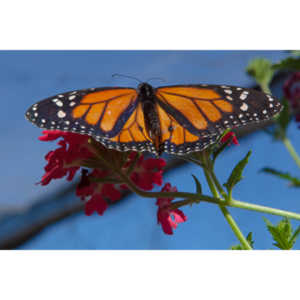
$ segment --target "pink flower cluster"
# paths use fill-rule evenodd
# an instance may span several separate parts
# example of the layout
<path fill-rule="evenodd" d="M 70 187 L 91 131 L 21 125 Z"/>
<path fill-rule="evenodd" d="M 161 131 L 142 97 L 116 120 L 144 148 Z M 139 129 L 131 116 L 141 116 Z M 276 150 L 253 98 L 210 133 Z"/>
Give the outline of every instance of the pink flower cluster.
<path fill-rule="evenodd" d="M 82 166 L 86 160 L 95 158 L 95 155 L 91 149 L 88 142 L 89 136 L 55 130 L 53 131 L 45 130 L 39 139 L 42 141 L 52 141 L 61 138 L 57 144 L 59 148 L 49 152 L 45 157 L 47 164 L 45 167 L 45 172 L 40 183 L 42 185 L 47 185 L 54 179 L 62 178 L 66 176 L 68 181 L 71 181 Z M 81 179 L 76 189 L 76 195 L 80 197 L 85 203 L 85 213 L 89 216 L 96 212 L 102 216 L 109 204 L 121 199 L 122 195 L 122 190 L 129 189 L 111 169 L 97 167 L 90 170 L 83 168 L 81 170 Z M 161 158 L 151 158 L 145 159 L 144 156 L 135 152 L 131 152 L 127 160 L 120 168 L 124 171 L 132 169 L 129 175 L 132 182 L 141 189 L 147 191 L 151 191 L 156 185 L 161 186 L 163 183 L 163 169 L 166 164 L 165 160 Z M 172 211 L 169 207 L 173 199 L 157 199 L 158 210 L 157 217 L 165 233 L 172 234 L 172 228 L 176 228 L 178 223 L 185 221 L 186 217 L 179 209 Z M 172 191 L 177 189 L 172 187 L 168 182 L 161 191 Z M 115 179 L 117 183 L 109 183 L 107 179 Z M 99 150 L 104 147 L 99 143 Z"/>
<path fill-rule="evenodd" d="M 295 113 L 295 117 L 296 121 L 300 123 L 300 72 L 294 72 L 291 77 L 286 80 L 283 87 L 285 97 L 287 98 L 291 105 L 291 106 Z"/>
<path fill-rule="evenodd" d="M 48 153 L 45 157 L 47 164 L 45 167 L 45 173 L 39 183 L 42 185 L 50 184 L 51 180 L 66 177 L 68 181 L 72 180 L 77 172 L 81 169 L 81 179 L 76 188 L 76 195 L 80 197 L 85 204 L 85 214 L 89 216 L 96 212 L 102 216 L 109 204 L 120 200 L 122 196 L 122 190 L 128 190 L 127 186 L 118 175 L 110 168 L 104 166 L 85 169 L 84 166 L 89 162 L 97 160 L 97 155 L 103 153 L 106 159 L 114 160 L 120 158 L 124 153 L 106 149 L 102 145 L 97 143 L 97 151 L 93 148 L 89 142 L 89 136 L 56 130 L 52 131 L 46 130 L 39 139 L 42 141 L 52 141 L 60 139 L 57 143 L 58 148 Z M 160 187 L 163 183 L 163 169 L 166 164 L 165 160 L 161 158 L 151 158 L 145 159 L 143 155 L 136 152 L 131 152 L 126 158 L 126 160 L 118 159 L 121 163 L 119 166 L 120 172 L 127 174 L 132 182 L 139 188 L 145 191 L 151 191 L 156 185 Z M 173 229 L 177 228 L 178 224 L 184 222 L 188 219 L 180 209 L 172 209 L 171 203 L 174 198 L 158 198 L 156 204 L 158 207 L 157 216 L 157 220 L 166 234 L 173 234 Z M 223 143 L 230 139 L 234 144 L 238 144 L 235 134 L 229 131 L 221 140 Z M 166 183 L 160 192 L 177 192 L 177 187 L 172 187 L 170 183 Z"/>

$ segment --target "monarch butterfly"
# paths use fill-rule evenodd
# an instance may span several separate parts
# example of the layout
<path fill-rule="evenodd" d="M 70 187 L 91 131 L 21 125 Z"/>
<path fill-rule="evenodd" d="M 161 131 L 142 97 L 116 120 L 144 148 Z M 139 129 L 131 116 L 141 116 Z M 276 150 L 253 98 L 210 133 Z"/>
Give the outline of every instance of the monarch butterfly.
<path fill-rule="evenodd" d="M 245 125 L 253 122 L 257 122 L 271 118 L 281 110 L 281 104 L 270 95 L 255 90 L 232 86 L 199 84 L 201 85 L 184 85 L 164 86 L 156 88 L 145 82 L 138 84 L 137 89 L 125 87 L 111 87 L 93 88 L 63 93 L 38 102 L 30 107 L 26 113 L 27 119 L 39 127 L 49 129 L 67 131 L 91 136 L 108 148 L 124 151 L 132 150 L 137 151 L 149 151 L 159 156 L 163 151 L 172 154 L 183 155 L 191 152 L 200 151 L 215 141 L 225 129 Z"/>

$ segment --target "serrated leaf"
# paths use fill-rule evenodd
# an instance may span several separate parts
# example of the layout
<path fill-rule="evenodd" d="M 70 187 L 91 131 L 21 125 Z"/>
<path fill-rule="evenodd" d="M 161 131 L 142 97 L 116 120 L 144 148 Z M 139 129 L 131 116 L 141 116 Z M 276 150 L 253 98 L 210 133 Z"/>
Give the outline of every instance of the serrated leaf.
<path fill-rule="evenodd" d="M 295 229 L 295 231 L 290 239 L 290 242 L 294 244 L 295 243 L 297 238 L 298 238 L 298 236 L 300 233 L 300 227 L 299 225 L 296 231 Z"/>
<path fill-rule="evenodd" d="M 273 168 L 266 167 L 262 169 L 261 170 L 261 171 L 266 173 L 274 175 L 278 177 L 289 181 L 290 182 L 290 186 L 296 187 L 300 187 L 300 179 L 292 176 L 287 172 L 285 172 L 279 171 Z"/>
<path fill-rule="evenodd" d="M 249 233 L 246 238 L 252 248 L 253 248 L 254 242 L 252 238 L 252 232 L 249 232 Z"/>
<path fill-rule="evenodd" d="M 250 150 L 247 154 L 234 168 L 226 183 L 224 183 L 224 185 L 227 189 L 229 193 L 237 183 L 242 180 L 242 173 L 244 169 L 248 162 L 249 158 L 251 154 L 251 152 Z"/>
<path fill-rule="evenodd" d="M 248 74 L 254 78 L 262 87 L 268 87 L 273 77 L 274 73 L 274 71 L 272 67 L 272 63 L 268 60 L 264 58 L 257 58 L 250 61 L 246 70 Z"/>
<path fill-rule="evenodd" d="M 280 249 L 285 250 L 291 250 L 300 232 L 300 226 L 293 234 L 293 230 L 289 219 L 287 218 L 283 218 L 276 226 L 271 223 L 270 221 L 265 218 L 264 219 L 266 224 L 269 232 L 271 233 L 272 237 L 275 242 L 273 245 Z"/>
<path fill-rule="evenodd" d="M 195 182 L 196 186 L 196 190 L 197 194 L 202 194 L 202 189 L 201 184 L 195 175 L 192 174 L 192 176 Z"/>
<path fill-rule="evenodd" d="M 289 57 L 285 59 L 284 59 L 278 63 L 273 65 L 273 70 L 280 70 L 295 71 L 299 71 L 300 69 L 300 57 Z"/>
<path fill-rule="evenodd" d="M 252 239 L 252 232 L 249 232 L 249 233 L 246 238 L 251 247 L 253 248 L 254 242 Z M 232 250 L 247 250 L 242 246 L 244 245 L 239 244 L 237 245 L 235 245 L 230 248 Z"/>

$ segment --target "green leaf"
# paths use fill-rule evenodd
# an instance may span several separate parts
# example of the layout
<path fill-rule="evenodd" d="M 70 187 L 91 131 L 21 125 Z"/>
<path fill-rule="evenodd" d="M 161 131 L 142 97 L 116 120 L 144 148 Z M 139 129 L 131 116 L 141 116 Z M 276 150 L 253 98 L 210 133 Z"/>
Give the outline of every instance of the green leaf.
<path fill-rule="evenodd" d="M 231 250 L 245 250 L 242 245 L 238 244 L 238 245 L 231 246 L 230 249 Z"/>
<path fill-rule="evenodd" d="M 281 133 L 285 135 L 286 130 L 291 120 L 291 116 L 290 112 L 289 103 L 287 99 L 283 98 L 281 102 L 283 104 L 283 108 L 281 112 L 276 120 L 276 121 L 280 128 L 281 132 Z"/>
<path fill-rule="evenodd" d="M 253 248 L 254 242 L 252 238 L 252 232 L 249 232 L 249 233 L 246 238 L 251 247 Z M 237 245 L 235 245 L 230 248 L 232 250 L 248 250 L 244 248 L 243 245 L 239 244 Z"/>
<path fill-rule="evenodd" d="M 266 167 L 262 169 L 261 170 L 261 171 L 266 173 L 274 175 L 278 177 L 289 181 L 290 185 L 290 186 L 295 187 L 300 187 L 300 179 L 295 177 L 294 177 L 287 172 L 278 171 L 278 170 L 272 168 Z"/>
<path fill-rule="evenodd" d="M 246 70 L 248 74 L 254 78 L 259 85 L 263 88 L 265 92 L 269 85 L 272 79 L 274 74 L 274 70 L 272 68 L 272 64 L 269 60 L 262 58 L 257 58 L 250 61 Z"/>
<path fill-rule="evenodd" d="M 300 50 L 291 50 L 291 54 L 295 56 L 300 56 Z"/>
<path fill-rule="evenodd" d="M 254 242 L 252 238 L 252 232 L 249 232 L 249 233 L 246 238 L 252 248 L 253 248 Z"/>
<path fill-rule="evenodd" d="M 284 59 L 278 63 L 273 65 L 273 70 L 278 70 L 295 71 L 299 71 L 300 69 L 300 57 L 289 57 L 285 59 Z"/>
<path fill-rule="evenodd" d="M 249 158 L 251 154 L 251 151 L 249 151 L 245 157 L 236 165 L 228 179 L 226 183 L 224 183 L 224 185 L 227 189 L 230 194 L 233 188 L 238 182 L 242 180 L 242 173 L 244 169 L 248 162 Z"/>
<path fill-rule="evenodd" d="M 196 176 L 192 174 L 194 180 L 196 185 L 196 190 L 197 194 L 202 194 L 202 188 L 200 183 Z"/>
<path fill-rule="evenodd" d="M 295 229 L 295 231 L 290 239 L 290 242 L 294 244 L 295 243 L 297 238 L 298 238 L 298 236 L 300 233 L 300 227 L 299 225 L 296 231 Z"/>
<path fill-rule="evenodd" d="M 294 233 L 289 219 L 287 218 L 283 218 L 276 226 L 271 223 L 270 221 L 265 218 L 264 219 L 264 220 L 267 226 L 268 230 L 271 234 L 275 243 L 273 243 L 273 245 L 280 249 L 285 250 L 291 250 L 300 232 L 300 225 Z"/>

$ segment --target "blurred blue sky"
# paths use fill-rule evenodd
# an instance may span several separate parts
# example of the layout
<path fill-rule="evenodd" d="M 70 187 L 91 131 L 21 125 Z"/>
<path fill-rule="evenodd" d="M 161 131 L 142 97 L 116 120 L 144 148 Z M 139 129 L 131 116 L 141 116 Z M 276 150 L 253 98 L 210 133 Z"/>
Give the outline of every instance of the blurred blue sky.
<path fill-rule="evenodd" d="M 2 115 L 0 119 L 2 144 L 1 151 L 3 172 L 1 176 L 0 221 L 5 215 L 13 213 L 23 214 L 29 211 L 31 206 L 42 196 L 47 195 L 67 184 L 65 180 L 58 180 L 45 187 L 35 185 L 43 174 L 44 156 L 56 144 L 40 142 L 36 140 L 42 131 L 25 120 L 24 112 L 33 103 L 49 96 L 66 91 L 90 87 L 111 86 L 136 86 L 136 82 L 123 78 L 111 78 L 112 73 L 119 73 L 134 76 L 142 80 L 152 77 L 163 77 L 167 84 L 190 83 L 230 84 L 248 87 L 254 82 L 245 74 L 245 68 L 251 59 L 258 56 L 268 58 L 274 62 L 288 55 L 282 51 L 105 51 L 0 51 L 0 90 L 2 97 Z M 173 236 L 165 236 L 156 222 L 156 211 L 155 200 L 144 199 L 131 195 L 127 200 L 107 211 L 102 217 L 95 215 L 87 218 L 82 212 L 48 227 L 33 239 L 22 246 L 23 249 L 226 249 L 231 245 L 237 243 L 236 239 L 218 208 L 213 205 L 203 203 L 184 210 L 188 217 L 188 221 L 180 225 Z M 225 181 L 235 162 L 243 157 L 250 148 L 254 151 L 245 172 L 245 180 L 238 185 L 234 192 L 236 199 L 300 212 L 299 191 L 287 187 L 284 181 L 257 172 L 264 166 L 270 166 L 289 171 L 296 175 L 299 171 L 281 143 L 275 143 L 262 131 L 240 140 L 241 145 L 227 150 L 217 164 L 217 173 L 223 182 Z M 261 214 L 237 209 L 230 210 L 244 233 L 253 232 L 256 247 L 260 249 L 271 248 L 272 241 L 264 225 Z M 194 185 L 191 175 L 196 173 L 204 184 L 204 179 L 201 170 L 191 165 L 186 165 L 169 173 L 165 179 L 184 191 L 194 191 Z M 296 149 L 300 150 L 299 131 L 293 123 L 288 131 Z M 278 217 L 269 217 L 273 221 L 279 221 Z M 0 233 L 0 239 L 6 234 L 5 230 Z M 209 193 L 207 187 L 203 184 L 205 193 Z M 80 201 L 74 194 L 73 201 Z M 159 81 L 152 85 L 161 85 Z M 22 226 L 19 221 L 15 226 Z"/>

